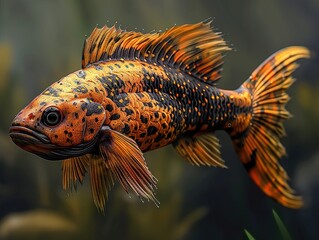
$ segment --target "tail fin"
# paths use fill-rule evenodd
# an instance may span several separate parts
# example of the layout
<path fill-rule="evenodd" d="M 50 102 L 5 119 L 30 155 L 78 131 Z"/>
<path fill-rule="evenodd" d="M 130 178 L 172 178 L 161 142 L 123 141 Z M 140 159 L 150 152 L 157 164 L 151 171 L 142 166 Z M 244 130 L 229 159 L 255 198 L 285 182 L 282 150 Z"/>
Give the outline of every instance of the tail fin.
<path fill-rule="evenodd" d="M 253 111 L 250 126 L 240 138 L 233 138 L 233 142 L 240 159 L 244 165 L 253 181 L 262 189 L 265 194 L 273 198 L 286 207 L 295 208 L 300 208 L 302 205 L 302 199 L 294 194 L 294 192 L 287 183 L 288 178 L 287 174 L 280 164 L 279 159 L 286 154 L 285 149 L 280 142 L 280 138 L 286 134 L 282 122 L 290 117 L 289 112 L 285 109 L 285 105 L 290 98 L 285 91 L 289 88 L 294 81 L 291 75 L 298 66 L 295 62 L 299 59 L 309 57 L 309 52 L 307 48 L 295 46 L 297 47 L 289 47 L 279 51 L 272 55 L 255 70 L 250 77 L 241 87 L 248 89 L 251 94 Z"/>

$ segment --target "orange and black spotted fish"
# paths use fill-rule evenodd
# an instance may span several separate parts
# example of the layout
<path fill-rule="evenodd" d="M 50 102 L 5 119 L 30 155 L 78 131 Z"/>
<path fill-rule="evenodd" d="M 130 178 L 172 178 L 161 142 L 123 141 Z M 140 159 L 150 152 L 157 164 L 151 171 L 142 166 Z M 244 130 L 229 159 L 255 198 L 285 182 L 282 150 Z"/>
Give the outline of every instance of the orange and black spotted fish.
<path fill-rule="evenodd" d="M 302 207 L 302 201 L 287 184 L 288 177 L 278 160 L 285 154 L 285 150 L 279 139 L 285 134 L 282 122 L 290 116 L 285 107 L 289 98 L 285 91 L 293 82 L 292 74 L 298 66 L 295 62 L 299 59 L 309 57 L 309 52 L 305 47 L 294 46 L 278 51 L 261 64 L 237 90 L 224 90 L 216 87 L 216 81 L 220 79 L 224 54 L 230 50 L 220 34 L 213 31 L 210 21 L 201 23 L 175 26 L 161 33 L 143 34 L 139 32 L 125 31 L 115 27 L 96 28 L 86 40 L 83 48 L 82 69 L 69 74 L 47 88 L 15 117 L 10 128 L 10 135 L 13 141 L 23 149 L 50 160 L 62 160 L 63 182 L 63 189 L 74 189 L 78 181 L 82 182 L 86 171 L 90 176 L 92 193 L 95 204 L 100 210 L 104 209 L 108 194 L 116 179 L 126 191 L 133 191 L 140 197 L 157 202 L 154 196 L 157 181 L 147 167 L 142 153 L 171 144 L 191 164 L 198 165 L 226 167 L 220 155 L 220 144 L 214 133 L 217 130 L 224 130 L 229 133 L 239 158 L 253 180 L 265 194 L 273 198 L 286 207 L 297 208 Z"/>

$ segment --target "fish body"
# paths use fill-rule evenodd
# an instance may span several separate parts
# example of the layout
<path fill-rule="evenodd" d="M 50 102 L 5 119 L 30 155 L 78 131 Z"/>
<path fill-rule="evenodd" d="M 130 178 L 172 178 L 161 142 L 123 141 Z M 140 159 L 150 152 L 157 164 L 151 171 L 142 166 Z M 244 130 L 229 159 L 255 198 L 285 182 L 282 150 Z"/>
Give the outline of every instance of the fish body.
<path fill-rule="evenodd" d="M 179 153 L 192 164 L 225 167 L 224 162 L 221 158 L 219 141 L 213 133 L 217 130 L 225 130 L 230 134 L 239 157 L 255 183 L 268 195 L 288 207 L 298 208 L 302 205 L 301 199 L 294 195 L 287 182 L 287 174 L 277 161 L 286 153 L 278 139 L 284 135 L 282 122 L 290 116 L 284 108 L 289 96 L 284 92 L 292 83 L 291 73 L 297 68 L 295 61 L 309 56 L 308 49 L 301 47 L 290 47 L 276 53 L 259 66 L 237 90 L 224 90 L 217 87 L 216 82 L 220 77 L 224 53 L 230 50 L 220 35 L 212 30 L 209 22 L 174 27 L 163 33 L 144 34 L 135 32 L 126 32 L 115 27 L 109 28 L 95 29 L 85 43 L 83 48 L 82 69 L 70 74 L 54 83 L 45 90 L 17 115 L 12 124 L 10 134 L 14 142 L 24 149 L 49 160 L 62 160 L 63 178 L 63 189 L 70 189 L 83 180 L 84 174 L 88 171 L 91 177 L 91 185 L 94 201 L 99 209 L 104 209 L 107 195 L 115 180 L 119 181 L 126 191 L 131 190 L 142 197 L 156 201 L 154 194 L 156 180 L 147 167 L 142 153 L 148 151 L 172 144 Z"/>
<path fill-rule="evenodd" d="M 112 61 L 96 64 L 85 69 L 75 72 L 49 87 L 43 94 L 60 99 L 60 103 L 69 97 L 64 91 L 71 92 L 73 100 L 85 98 L 90 99 L 91 103 L 82 103 L 80 108 L 94 108 L 98 102 L 105 110 L 105 119 L 103 125 L 132 138 L 143 152 L 165 146 L 173 142 L 181 135 L 227 128 L 236 118 L 238 114 L 251 115 L 252 111 L 250 95 L 247 91 L 226 91 L 213 87 L 206 83 L 202 83 L 185 74 L 172 70 L 166 70 L 162 67 L 138 61 Z M 78 138 L 75 134 L 75 138 L 69 137 L 68 144 L 72 145 Z M 74 114 L 70 122 L 76 122 L 78 114 Z M 94 135 L 97 128 L 87 129 Z M 94 80 L 88 83 L 86 78 Z M 41 102 L 45 106 L 47 101 Z M 57 134 L 57 138 L 64 134 Z M 83 134 L 87 137 L 91 134 Z M 72 132 L 69 128 L 68 132 Z"/>

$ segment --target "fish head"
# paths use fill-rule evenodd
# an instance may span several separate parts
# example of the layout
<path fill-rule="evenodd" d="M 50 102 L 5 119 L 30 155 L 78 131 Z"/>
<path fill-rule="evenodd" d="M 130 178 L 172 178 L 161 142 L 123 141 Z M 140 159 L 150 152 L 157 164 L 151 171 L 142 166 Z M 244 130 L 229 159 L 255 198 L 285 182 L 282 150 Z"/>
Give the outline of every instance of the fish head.
<path fill-rule="evenodd" d="M 105 111 L 101 103 L 95 102 L 88 98 L 70 98 L 70 95 L 63 98 L 41 94 L 17 114 L 12 123 L 10 130 L 10 135 L 14 143 L 23 149 L 49 160 L 60 160 L 95 152 L 97 148 L 97 142 L 99 138 L 99 132 L 105 120 Z"/>

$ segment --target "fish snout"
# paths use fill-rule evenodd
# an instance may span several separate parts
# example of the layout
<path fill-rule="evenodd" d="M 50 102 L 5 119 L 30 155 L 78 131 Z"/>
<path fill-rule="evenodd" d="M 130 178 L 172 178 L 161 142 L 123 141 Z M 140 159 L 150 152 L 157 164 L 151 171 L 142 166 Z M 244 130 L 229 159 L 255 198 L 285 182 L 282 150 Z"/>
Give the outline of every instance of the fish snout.
<path fill-rule="evenodd" d="M 12 122 L 12 126 L 31 126 L 33 125 L 36 118 L 36 117 L 33 112 L 29 112 L 29 113 L 24 109 L 25 110 L 21 110 L 15 117 Z"/>

